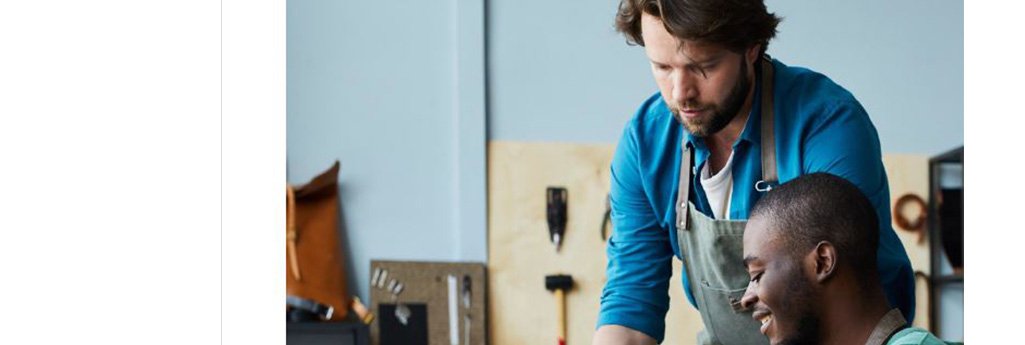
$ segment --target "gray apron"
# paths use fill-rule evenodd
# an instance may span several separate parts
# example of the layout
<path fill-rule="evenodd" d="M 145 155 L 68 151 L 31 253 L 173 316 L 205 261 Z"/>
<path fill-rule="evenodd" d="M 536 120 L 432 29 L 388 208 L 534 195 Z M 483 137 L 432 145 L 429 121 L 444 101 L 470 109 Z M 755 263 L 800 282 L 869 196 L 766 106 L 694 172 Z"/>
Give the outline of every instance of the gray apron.
<path fill-rule="evenodd" d="M 683 142 L 676 213 L 677 219 L 676 229 L 679 247 L 682 253 L 684 266 L 689 278 L 690 288 L 705 327 L 698 335 L 698 344 L 768 344 L 767 338 L 759 332 L 760 324 L 752 318 L 752 310 L 743 308 L 740 303 L 749 281 L 749 277 L 743 264 L 743 233 L 746 221 L 728 220 L 717 220 L 704 215 L 688 200 L 693 169 L 693 151 Z M 760 191 L 767 191 L 778 182 L 775 160 L 775 145 L 773 129 L 772 88 L 773 72 L 771 63 L 766 58 L 762 62 L 761 143 L 763 179 L 753 187 Z"/>

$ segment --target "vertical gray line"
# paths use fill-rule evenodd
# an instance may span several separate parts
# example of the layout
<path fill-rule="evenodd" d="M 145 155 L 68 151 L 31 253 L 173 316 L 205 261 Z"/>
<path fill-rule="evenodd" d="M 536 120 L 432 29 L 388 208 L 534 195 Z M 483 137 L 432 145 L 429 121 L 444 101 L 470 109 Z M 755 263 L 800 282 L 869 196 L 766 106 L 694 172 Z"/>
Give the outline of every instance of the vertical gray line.
<path fill-rule="evenodd" d="M 219 180 L 220 186 L 219 205 L 220 227 L 220 243 L 219 241 L 220 251 L 219 273 L 220 279 L 219 286 L 220 302 L 219 306 L 220 342 L 223 345 L 223 287 L 224 283 L 223 278 L 223 245 L 224 241 L 223 230 L 223 194 L 224 182 L 223 173 L 224 167 L 223 162 L 224 150 L 223 139 L 224 135 L 223 96 L 223 72 L 224 68 L 223 54 L 224 56 L 223 48 L 224 34 L 223 25 L 224 19 L 223 0 L 219 2 L 220 33 L 219 70 L 220 74 L 219 82 L 220 110 L 219 118 L 220 124 L 219 133 L 220 131 L 220 152 Z"/>
<path fill-rule="evenodd" d="M 219 272 L 220 280 L 219 284 L 220 304 L 219 303 L 220 343 L 223 345 L 223 317 L 223 306 L 224 286 L 223 273 L 224 269 L 223 250 L 224 245 L 223 226 L 223 221 L 224 217 L 223 210 L 224 182 L 223 173 L 224 167 L 223 163 L 224 149 L 223 140 L 224 142 L 223 85 L 223 79 L 224 64 L 223 57 L 224 53 L 223 49 L 224 33 L 224 17 L 223 0 L 219 1 L 220 35 L 219 67 L 220 76 L 219 80 L 220 106 L 220 126 L 219 130 L 220 134 L 220 153 L 219 180 L 220 186 L 219 205 L 220 227 L 220 243 L 219 241 L 220 250 L 219 254 L 220 258 Z"/>

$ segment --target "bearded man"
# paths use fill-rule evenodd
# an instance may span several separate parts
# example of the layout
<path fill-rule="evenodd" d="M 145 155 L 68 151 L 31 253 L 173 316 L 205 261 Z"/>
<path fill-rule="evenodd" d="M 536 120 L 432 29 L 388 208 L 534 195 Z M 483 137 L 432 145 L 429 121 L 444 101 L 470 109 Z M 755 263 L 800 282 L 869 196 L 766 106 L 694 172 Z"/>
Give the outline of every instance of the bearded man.
<path fill-rule="evenodd" d="M 613 232 L 607 246 L 607 281 L 602 294 L 594 344 L 653 344 L 663 340 L 669 302 L 668 289 L 673 256 L 683 261 L 682 284 L 689 303 L 700 311 L 704 329 L 698 336 L 698 344 L 766 344 L 750 311 L 739 303 L 749 281 L 742 263 L 742 233 L 751 208 L 772 187 L 806 174 L 821 172 L 837 175 L 853 183 L 868 197 L 878 216 L 877 268 L 886 300 L 910 321 L 914 313 L 914 277 L 907 254 L 891 225 L 888 182 L 882 162 L 878 134 L 865 110 L 852 94 L 822 74 L 806 68 L 790 66 L 765 54 L 770 40 L 775 36 L 780 17 L 768 12 L 762 0 L 621 0 L 615 26 L 632 43 L 643 47 L 659 90 L 644 102 L 626 125 L 611 164 L 611 201 Z"/>

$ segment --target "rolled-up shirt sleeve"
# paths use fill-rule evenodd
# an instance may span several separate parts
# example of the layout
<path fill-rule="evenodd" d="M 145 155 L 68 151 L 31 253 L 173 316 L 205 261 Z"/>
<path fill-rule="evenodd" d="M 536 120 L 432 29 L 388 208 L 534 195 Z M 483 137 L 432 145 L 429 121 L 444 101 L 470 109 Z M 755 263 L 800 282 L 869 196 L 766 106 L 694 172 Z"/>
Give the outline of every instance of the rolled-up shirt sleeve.
<path fill-rule="evenodd" d="M 611 183 L 610 192 L 613 233 L 607 244 L 607 279 L 601 298 L 601 305 L 597 326 L 610 325 L 621 325 L 644 333 L 660 342 L 664 339 L 665 318 L 669 305 L 668 287 L 672 272 L 672 261 L 673 253 L 667 231 L 660 226 L 652 205 L 645 193 L 644 183 L 645 179 L 640 170 L 636 118 L 626 126 L 616 149 L 611 166 Z"/>

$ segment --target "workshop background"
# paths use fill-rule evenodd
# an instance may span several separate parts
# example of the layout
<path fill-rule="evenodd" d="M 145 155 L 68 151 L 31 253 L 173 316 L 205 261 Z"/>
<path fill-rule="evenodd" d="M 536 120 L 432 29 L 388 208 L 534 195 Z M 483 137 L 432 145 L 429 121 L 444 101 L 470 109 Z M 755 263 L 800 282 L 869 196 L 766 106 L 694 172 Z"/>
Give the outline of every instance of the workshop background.
<path fill-rule="evenodd" d="M 340 160 L 341 245 L 351 294 L 370 302 L 370 260 L 485 263 L 488 279 L 488 336 L 490 344 L 542 344 L 555 339 L 554 298 L 544 287 L 543 276 L 556 273 L 572 274 L 578 286 L 567 294 L 568 344 L 590 344 L 606 260 L 599 232 L 608 185 L 608 162 L 624 125 L 644 99 L 657 91 L 642 47 L 628 46 L 612 26 L 618 0 L 545 1 L 541 0 L 347 1 L 290 0 L 287 4 L 287 180 L 302 185 Z M 767 1 L 768 9 L 784 18 L 767 52 L 785 63 L 817 70 L 851 91 L 868 111 L 880 135 L 894 199 L 909 191 L 929 200 L 929 158 L 963 145 L 963 3 L 959 1 Z M 700 324 L 674 276 L 671 294 L 673 302 L 667 322 L 666 344 L 689 344 Z M 550 243 L 545 218 L 545 190 L 549 185 L 567 188 L 569 209 L 564 248 L 557 254 Z M 943 295 L 938 323 L 943 339 L 962 340 L 963 299 L 959 284 Z M 898 229 L 916 269 L 930 274 L 929 242 L 918 242 L 919 235 Z"/>

